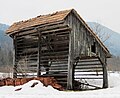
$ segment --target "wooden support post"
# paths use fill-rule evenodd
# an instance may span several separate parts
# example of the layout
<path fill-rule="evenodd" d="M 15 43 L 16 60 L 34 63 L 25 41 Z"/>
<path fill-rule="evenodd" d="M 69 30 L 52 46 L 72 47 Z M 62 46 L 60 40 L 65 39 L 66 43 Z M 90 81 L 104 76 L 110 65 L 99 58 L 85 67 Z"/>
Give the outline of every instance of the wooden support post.
<path fill-rule="evenodd" d="M 74 79 L 73 75 L 74 77 L 73 72 L 73 60 L 70 58 L 69 57 L 68 64 L 68 73 L 67 84 L 67 88 L 68 90 L 72 90 L 73 88 L 73 79 Z"/>
<path fill-rule="evenodd" d="M 103 64 L 103 88 L 108 88 L 108 76 L 107 76 L 107 68 L 106 67 L 107 67 L 107 64 L 105 59 L 105 63 Z M 105 58 L 106 59 L 106 58 Z"/>
<path fill-rule="evenodd" d="M 13 53 L 13 78 L 17 78 L 17 69 L 16 56 L 16 50 L 17 52 L 16 48 L 17 49 L 16 36 L 14 36 L 13 39 L 13 46 L 14 44 Z"/>
<path fill-rule="evenodd" d="M 69 36 L 70 36 L 69 39 L 69 50 L 68 63 L 68 71 L 67 84 L 67 89 L 69 90 L 73 90 L 73 84 L 74 74 L 73 76 L 74 72 L 73 74 L 74 70 L 73 72 L 73 66 L 74 62 L 73 59 L 74 61 L 73 57 L 74 51 L 73 53 L 74 47 L 73 48 L 74 44 L 74 40 L 72 36 L 74 35 L 72 35 L 73 33 L 72 31 Z"/>
<path fill-rule="evenodd" d="M 41 32 L 37 30 L 38 34 L 38 59 L 37 72 L 37 76 L 38 78 L 41 74 L 41 68 L 40 63 L 41 51 Z"/>
<path fill-rule="evenodd" d="M 100 57 L 97 58 L 100 60 L 100 61 L 102 65 L 103 73 L 103 88 L 108 88 L 108 81 L 107 70 L 106 66 L 107 68 L 107 61 L 105 56 L 104 60 L 105 58 L 104 62 L 102 61 Z"/>

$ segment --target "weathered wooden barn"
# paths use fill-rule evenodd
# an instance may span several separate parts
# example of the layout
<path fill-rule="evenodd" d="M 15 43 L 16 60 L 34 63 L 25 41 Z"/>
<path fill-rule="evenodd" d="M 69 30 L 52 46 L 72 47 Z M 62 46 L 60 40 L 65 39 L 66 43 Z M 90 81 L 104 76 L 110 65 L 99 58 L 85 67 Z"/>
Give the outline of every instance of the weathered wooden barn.
<path fill-rule="evenodd" d="M 17 22 L 10 26 L 10 28 L 5 32 L 13 38 L 14 46 L 14 78 L 20 77 L 39 76 L 37 77 L 44 76 L 51 76 L 56 78 L 59 82 L 61 84 L 68 89 L 82 88 L 81 87 L 81 85 L 87 85 L 93 87 L 97 87 L 97 86 L 86 83 L 88 82 L 83 82 L 83 83 L 80 81 L 86 80 L 84 81 L 95 79 L 93 80 L 101 79 L 102 81 L 102 86 L 103 88 L 107 88 L 108 86 L 107 71 L 106 67 L 107 65 L 106 61 L 109 56 L 110 58 L 110 54 L 108 50 L 93 31 L 90 28 L 74 9 L 69 10 L 59 11 L 51 14 L 45 15 L 41 15 L 35 18 L 30 19 L 25 21 Z"/>

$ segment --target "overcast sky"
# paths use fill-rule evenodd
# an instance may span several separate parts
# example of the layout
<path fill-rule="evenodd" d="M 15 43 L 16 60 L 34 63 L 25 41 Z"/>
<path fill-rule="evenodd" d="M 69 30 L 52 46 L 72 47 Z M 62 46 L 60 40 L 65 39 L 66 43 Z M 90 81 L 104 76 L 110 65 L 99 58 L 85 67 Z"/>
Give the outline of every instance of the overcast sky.
<path fill-rule="evenodd" d="M 108 27 L 113 30 L 120 33 L 120 0 L 0 0 L 0 23 L 4 23 L 10 25 L 15 22 L 19 21 L 24 20 L 35 17 L 39 15 L 46 14 L 54 12 L 61 10 L 74 8 L 81 16 L 85 21 L 90 22 L 92 21 L 100 23 L 105 26 Z"/>

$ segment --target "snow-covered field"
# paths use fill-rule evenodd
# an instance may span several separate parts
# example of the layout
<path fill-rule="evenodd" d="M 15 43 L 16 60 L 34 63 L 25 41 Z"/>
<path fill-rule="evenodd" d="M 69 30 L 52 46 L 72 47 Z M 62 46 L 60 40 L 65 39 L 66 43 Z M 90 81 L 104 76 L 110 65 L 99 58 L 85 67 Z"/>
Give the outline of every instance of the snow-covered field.
<path fill-rule="evenodd" d="M 108 73 L 109 81 L 109 88 L 105 89 L 94 90 L 84 91 L 59 91 L 55 89 L 50 86 L 46 87 L 43 86 L 43 84 L 36 80 L 33 80 L 23 85 L 14 87 L 12 86 L 8 86 L 0 87 L 0 98 L 120 98 L 120 73 L 118 72 L 110 72 Z M 35 87 L 31 88 L 31 86 L 34 82 L 38 82 L 38 83 Z M 18 91 L 14 91 L 19 88 L 20 88 L 22 89 Z"/>

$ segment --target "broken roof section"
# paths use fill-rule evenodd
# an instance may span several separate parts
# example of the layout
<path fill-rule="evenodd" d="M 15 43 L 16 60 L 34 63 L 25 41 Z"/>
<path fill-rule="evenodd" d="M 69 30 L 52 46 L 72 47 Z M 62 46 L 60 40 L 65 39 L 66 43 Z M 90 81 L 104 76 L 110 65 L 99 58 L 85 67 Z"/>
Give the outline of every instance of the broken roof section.
<path fill-rule="evenodd" d="M 17 22 L 10 26 L 11 27 L 7 30 L 7 34 L 12 33 L 14 31 L 20 30 L 28 27 L 31 27 L 44 24 L 54 22 L 63 20 L 71 11 L 72 9 L 71 10 L 67 10 L 61 11 L 46 15 L 41 15 L 31 19 L 24 21 Z"/>
<path fill-rule="evenodd" d="M 6 32 L 6 33 L 10 35 L 20 31 L 26 28 L 29 28 L 38 26 L 51 23 L 62 21 L 68 16 L 71 12 L 75 14 L 73 15 L 76 15 L 77 18 L 82 22 L 85 27 L 91 34 L 96 39 L 107 54 L 108 54 L 107 57 L 111 57 L 111 53 L 110 55 L 109 51 L 101 41 L 96 34 L 97 33 L 94 33 L 91 29 L 86 23 L 74 9 L 70 9 L 70 10 L 57 11 L 57 12 L 50 14 L 45 15 L 41 15 L 31 19 L 23 21 L 17 22 L 10 26 Z"/>

